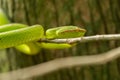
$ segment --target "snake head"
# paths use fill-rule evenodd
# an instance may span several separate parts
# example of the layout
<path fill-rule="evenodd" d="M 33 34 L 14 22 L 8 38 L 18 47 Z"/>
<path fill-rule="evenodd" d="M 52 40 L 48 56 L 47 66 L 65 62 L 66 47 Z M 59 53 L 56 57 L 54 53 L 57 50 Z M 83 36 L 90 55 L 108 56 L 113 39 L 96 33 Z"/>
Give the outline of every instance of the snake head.
<path fill-rule="evenodd" d="M 86 30 L 76 26 L 61 26 L 63 27 L 52 28 L 47 30 L 46 33 L 46 38 L 50 39 L 63 38 L 71 38 L 80 37 L 84 36 L 84 35 L 86 31 Z"/>

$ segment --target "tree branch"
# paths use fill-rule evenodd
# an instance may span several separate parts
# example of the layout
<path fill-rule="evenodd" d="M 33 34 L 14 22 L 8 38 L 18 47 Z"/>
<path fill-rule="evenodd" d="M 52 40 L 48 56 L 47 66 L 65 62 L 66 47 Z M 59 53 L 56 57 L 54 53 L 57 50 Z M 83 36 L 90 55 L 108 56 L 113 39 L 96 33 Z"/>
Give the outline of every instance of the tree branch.
<path fill-rule="evenodd" d="M 27 78 L 31 78 L 37 76 L 41 76 L 59 69 L 64 68 L 76 66 L 92 65 L 94 65 L 103 64 L 119 57 L 120 55 L 120 47 L 117 48 L 112 50 L 105 53 L 100 54 L 96 55 L 87 56 L 83 56 L 69 57 L 57 59 L 50 61 L 37 65 L 30 67 L 26 68 L 13 71 L 5 73 L 1 73 L 0 76 L 0 80 L 26 80 Z"/>
<path fill-rule="evenodd" d="M 51 40 L 43 39 L 38 42 L 44 42 L 57 43 L 68 43 L 81 42 L 85 42 L 94 41 L 107 40 L 120 40 L 120 34 L 110 34 L 108 35 L 98 35 L 85 37 L 74 38 L 64 39 L 55 39 Z"/>

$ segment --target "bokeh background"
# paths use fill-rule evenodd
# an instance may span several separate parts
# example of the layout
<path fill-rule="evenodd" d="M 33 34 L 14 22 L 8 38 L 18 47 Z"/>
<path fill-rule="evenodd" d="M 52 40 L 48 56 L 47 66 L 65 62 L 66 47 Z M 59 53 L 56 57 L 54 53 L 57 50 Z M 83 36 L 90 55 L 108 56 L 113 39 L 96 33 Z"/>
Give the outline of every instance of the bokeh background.
<path fill-rule="evenodd" d="M 2 8 L 6 13 L 11 22 L 15 22 L 27 24 L 29 25 L 40 24 L 44 26 L 45 30 L 52 27 L 56 27 L 66 25 L 72 25 L 79 26 L 86 29 L 87 31 L 86 36 L 101 34 L 115 34 L 120 33 L 120 0 L 0 0 L 0 8 Z M 50 50 L 42 49 L 39 53 L 38 55 L 33 56 L 29 56 L 19 52 L 13 48 L 5 49 L 0 51 L 0 73 L 19 69 L 20 68 L 28 67 L 52 60 L 57 58 L 71 56 L 91 55 L 98 54 L 108 51 L 116 47 L 120 46 L 120 41 L 118 40 L 116 41 L 99 41 L 83 43 L 79 43 L 78 45 L 74 47 L 69 49 L 55 50 Z M 41 77 L 36 77 L 29 79 L 32 80 L 120 80 L 120 59 L 116 59 L 106 64 L 100 65 L 82 66 L 71 67 L 63 69 L 53 72 L 50 73 Z"/>

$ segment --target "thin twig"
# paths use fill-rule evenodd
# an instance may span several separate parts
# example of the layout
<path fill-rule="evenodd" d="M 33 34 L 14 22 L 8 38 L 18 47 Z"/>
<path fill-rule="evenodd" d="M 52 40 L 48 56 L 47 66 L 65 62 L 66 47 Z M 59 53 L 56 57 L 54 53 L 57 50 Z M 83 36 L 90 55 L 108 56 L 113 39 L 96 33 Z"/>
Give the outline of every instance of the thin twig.
<path fill-rule="evenodd" d="M 85 56 L 69 57 L 57 59 L 50 61 L 37 65 L 30 67 L 26 68 L 13 71 L 5 73 L 1 73 L 0 76 L 0 80 L 26 80 L 27 78 L 31 78 L 37 76 L 41 76 L 59 69 L 64 68 L 76 66 L 92 65 L 97 65 L 106 63 L 110 61 L 119 57 L 120 55 L 120 47 L 117 48 L 109 51 L 108 52 L 96 55 L 86 56 Z"/>
<path fill-rule="evenodd" d="M 97 35 L 93 36 L 81 37 L 76 38 L 62 39 L 54 39 L 50 40 L 46 39 L 40 40 L 40 42 L 44 42 L 57 43 L 68 43 L 81 42 L 85 42 L 94 41 L 107 40 L 120 40 L 120 34 L 111 34 L 107 35 Z"/>

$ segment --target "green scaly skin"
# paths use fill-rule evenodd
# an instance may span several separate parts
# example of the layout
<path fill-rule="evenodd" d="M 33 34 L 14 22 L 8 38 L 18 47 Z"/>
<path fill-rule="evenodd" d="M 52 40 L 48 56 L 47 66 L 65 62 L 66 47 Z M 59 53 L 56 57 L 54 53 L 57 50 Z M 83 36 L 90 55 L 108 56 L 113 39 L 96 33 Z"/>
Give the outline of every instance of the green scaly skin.
<path fill-rule="evenodd" d="M 8 20 L 2 12 L 0 14 L 0 21 L 3 20 L 2 24 L 1 22 L 0 24 L 3 26 L 0 26 L 0 48 L 7 48 L 14 47 L 18 50 L 26 54 L 31 55 L 37 54 L 39 52 L 40 48 L 53 49 L 60 49 L 69 48 L 73 46 L 73 45 L 65 43 L 63 44 L 64 43 L 59 44 L 55 43 L 43 43 L 45 42 L 38 43 L 37 41 L 42 38 L 52 39 L 61 38 L 70 38 L 81 37 L 85 34 L 86 30 L 75 26 L 65 26 L 54 28 L 49 29 L 47 30 L 45 36 L 44 34 L 44 30 L 42 26 L 40 25 L 35 25 L 28 27 L 28 25 L 21 24 L 17 23 L 7 24 L 8 22 Z M 5 24 L 6 22 L 6 26 Z M 3 24 L 5 25 L 2 25 Z"/>
<path fill-rule="evenodd" d="M 26 54 L 29 55 L 34 55 L 38 54 L 41 49 L 42 48 L 38 46 L 36 42 L 30 42 L 28 43 L 19 45 L 15 47 L 15 48 L 21 52 Z"/>
<path fill-rule="evenodd" d="M 3 25 L 0 27 L 0 33 L 2 33 L 7 31 L 16 30 L 22 28 L 28 27 L 28 25 L 24 25 L 24 24 L 18 24 L 19 23 L 9 24 L 10 23 L 9 19 L 6 17 L 5 13 L 2 11 L 2 9 L 0 9 L 0 25 Z M 29 55 L 34 55 L 37 54 L 40 51 L 40 47 L 38 45 L 35 44 L 35 42 L 30 42 L 25 44 L 21 44 L 21 45 L 15 46 L 15 48 L 21 52 Z M 1 48 L 3 48 L 6 47 L 7 49 L 8 47 L 12 47 L 13 44 L 9 46 L 7 45 L 7 46 L 4 45 L 1 45 Z M 5 24 L 8 24 L 8 25 L 5 25 Z M 14 45 L 17 45 L 17 44 L 14 44 Z M 9 40 L 8 40 L 9 43 Z M 43 32 L 44 33 L 44 32 Z M 12 43 L 13 43 L 13 42 Z"/>
<path fill-rule="evenodd" d="M 9 31 L 7 31 L 0 33 L 0 45 L 3 45 L 1 46 L 0 47 L 1 48 L 6 48 L 15 46 L 29 42 L 33 41 L 37 41 L 38 40 L 42 37 L 43 37 L 43 27 L 40 25 L 34 25 L 34 26 L 22 28 Z"/>
<path fill-rule="evenodd" d="M 50 39 L 63 38 L 61 39 L 66 38 L 70 38 L 81 37 L 85 34 L 86 30 L 78 27 L 76 26 L 61 26 L 63 27 L 59 27 L 48 29 L 46 32 L 46 38 Z"/>
<path fill-rule="evenodd" d="M 76 26 L 63 26 L 61 27 L 51 28 L 46 31 L 46 38 L 49 39 L 59 39 L 57 38 L 61 39 L 66 38 L 70 38 L 81 37 L 85 34 L 86 30 L 78 27 Z M 64 44 L 50 43 L 39 43 L 41 47 L 42 45 L 43 48 L 50 49 L 60 49 L 69 48 L 76 45 L 76 43 L 74 44 L 70 44 L 64 43 Z"/>

